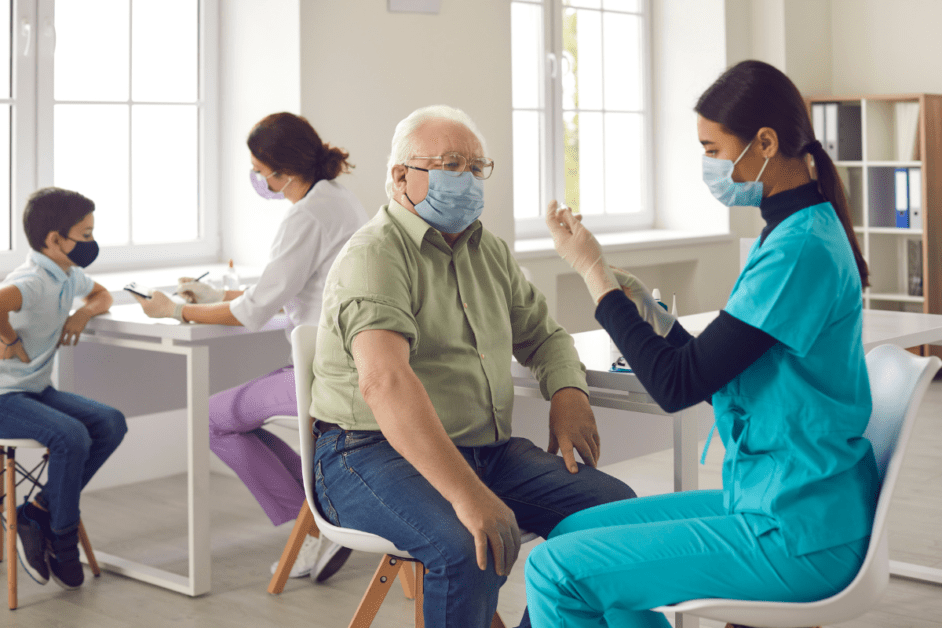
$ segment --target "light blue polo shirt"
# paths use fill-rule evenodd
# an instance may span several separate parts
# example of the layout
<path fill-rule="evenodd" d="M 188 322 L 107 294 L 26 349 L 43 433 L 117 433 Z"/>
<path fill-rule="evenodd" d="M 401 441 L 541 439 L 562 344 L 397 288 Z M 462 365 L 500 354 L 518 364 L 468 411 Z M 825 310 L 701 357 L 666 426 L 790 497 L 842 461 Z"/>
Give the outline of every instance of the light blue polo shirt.
<path fill-rule="evenodd" d="M 736 318 L 771 335 L 780 342 L 712 397 L 717 428 L 726 449 L 723 467 L 724 499 L 730 512 L 745 514 L 757 535 L 777 528 L 790 554 L 801 555 L 853 541 L 870 534 L 879 485 L 872 445 L 863 437 L 871 412 L 872 404 L 862 339 L 862 294 L 859 273 L 845 232 L 829 202 L 802 209 L 787 218 L 761 244 L 757 239 L 725 309 Z"/>
<path fill-rule="evenodd" d="M 29 363 L 23 363 L 18 359 L 0 360 L 0 394 L 25 391 L 30 392 L 40 392 L 50 385 L 54 357 L 64 324 L 70 314 L 74 299 L 87 296 L 94 289 L 94 281 L 85 275 L 82 269 L 74 266 L 67 273 L 52 260 L 43 254 L 31 249 L 26 261 L 5 278 L 3 285 L 14 284 L 23 296 L 20 310 L 9 315 L 10 324 L 20 337 L 27 355 L 32 359 Z"/>

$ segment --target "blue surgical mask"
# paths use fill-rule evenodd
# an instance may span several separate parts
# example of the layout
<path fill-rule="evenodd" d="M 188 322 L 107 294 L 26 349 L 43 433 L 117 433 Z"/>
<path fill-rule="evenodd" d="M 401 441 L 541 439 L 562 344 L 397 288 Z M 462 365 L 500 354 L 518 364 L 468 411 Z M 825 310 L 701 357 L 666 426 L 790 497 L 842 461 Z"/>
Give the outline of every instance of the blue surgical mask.
<path fill-rule="evenodd" d="M 759 207 L 762 199 L 763 183 L 759 181 L 768 163 L 768 157 L 754 182 L 736 182 L 731 178 L 735 166 L 747 152 L 755 140 L 753 140 L 745 148 L 735 162 L 730 160 L 713 158 L 706 155 L 703 156 L 703 179 L 715 198 L 728 207 L 741 206 L 745 207 L 750 206 Z"/>
<path fill-rule="evenodd" d="M 429 179 L 427 196 L 416 205 L 406 193 L 406 198 L 412 203 L 418 213 L 430 226 L 444 233 L 453 234 L 461 233 L 481 216 L 484 207 L 483 192 L 483 180 L 477 178 L 469 171 L 462 172 L 459 176 L 453 176 L 440 169 L 428 170 Z"/>

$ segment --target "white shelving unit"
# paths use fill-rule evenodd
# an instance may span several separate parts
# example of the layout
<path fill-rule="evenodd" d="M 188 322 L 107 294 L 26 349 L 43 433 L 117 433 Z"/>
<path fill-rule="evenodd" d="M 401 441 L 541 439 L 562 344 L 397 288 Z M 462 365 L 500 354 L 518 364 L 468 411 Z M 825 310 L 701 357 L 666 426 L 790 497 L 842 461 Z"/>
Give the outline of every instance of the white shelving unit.
<path fill-rule="evenodd" d="M 925 94 L 811 98 L 806 102 L 814 120 L 814 105 L 836 103 L 839 135 L 834 157 L 850 204 L 854 228 L 869 266 L 871 287 L 864 292 L 865 307 L 873 309 L 935 313 L 942 313 L 942 182 L 942 96 Z M 896 228 L 895 223 L 895 171 L 898 167 L 920 172 L 921 228 Z M 818 137 L 826 147 L 833 147 L 826 137 Z"/>

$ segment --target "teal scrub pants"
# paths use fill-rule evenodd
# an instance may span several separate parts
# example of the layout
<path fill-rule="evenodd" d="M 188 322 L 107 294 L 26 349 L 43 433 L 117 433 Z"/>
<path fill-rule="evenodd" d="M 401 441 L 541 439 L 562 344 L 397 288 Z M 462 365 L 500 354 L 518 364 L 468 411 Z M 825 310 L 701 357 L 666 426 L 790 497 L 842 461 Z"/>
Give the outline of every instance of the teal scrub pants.
<path fill-rule="evenodd" d="M 865 557 L 869 537 L 802 556 L 789 556 L 776 529 L 756 537 L 742 515 L 726 513 L 721 491 L 694 491 L 631 499 L 590 508 L 565 518 L 550 534 L 547 541 L 530 552 L 526 567 L 527 598 L 532 625 L 537 628 L 641 627 L 670 628 L 664 615 L 646 609 L 697 598 L 718 598 L 804 602 L 822 599 L 842 590 L 856 575 Z"/>

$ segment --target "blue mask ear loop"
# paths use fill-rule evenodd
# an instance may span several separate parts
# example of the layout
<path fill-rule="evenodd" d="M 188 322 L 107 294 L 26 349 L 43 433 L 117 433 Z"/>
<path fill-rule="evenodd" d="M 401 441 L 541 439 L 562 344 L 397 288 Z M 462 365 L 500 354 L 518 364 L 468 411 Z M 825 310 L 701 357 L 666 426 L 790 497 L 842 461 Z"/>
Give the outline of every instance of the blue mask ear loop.
<path fill-rule="evenodd" d="M 749 142 L 740 155 L 733 163 L 734 168 L 746 153 L 754 142 L 756 138 L 755 138 Z M 765 158 L 765 161 L 757 177 L 753 182 L 759 182 L 763 173 L 769 162 L 769 158 Z"/>

